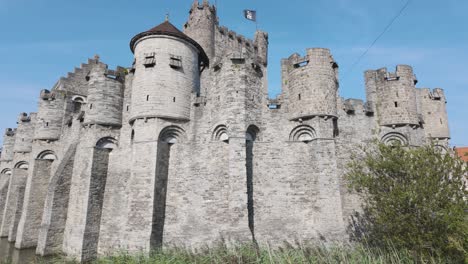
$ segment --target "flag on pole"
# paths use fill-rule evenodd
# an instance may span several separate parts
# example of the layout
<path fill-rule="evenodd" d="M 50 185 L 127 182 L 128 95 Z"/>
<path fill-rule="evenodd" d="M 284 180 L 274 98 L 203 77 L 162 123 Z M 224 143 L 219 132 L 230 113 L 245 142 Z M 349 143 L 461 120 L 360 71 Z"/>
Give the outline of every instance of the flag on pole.
<path fill-rule="evenodd" d="M 251 21 L 257 22 L 256 21 L 256 11 L 254 10 L 244 10 L 244 14 L 245 18 Z"/>

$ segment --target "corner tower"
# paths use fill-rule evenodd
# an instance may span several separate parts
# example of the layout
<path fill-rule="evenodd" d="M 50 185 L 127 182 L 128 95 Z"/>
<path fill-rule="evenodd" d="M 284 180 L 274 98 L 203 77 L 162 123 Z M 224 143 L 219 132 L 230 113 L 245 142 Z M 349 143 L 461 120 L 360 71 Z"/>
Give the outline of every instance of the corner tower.
<path fill-rule="evenodd" d="M 321 48 L 307 49 L 307 53 L 305 57 L 301 57 L 297 54 L 293 54 L 287 61 L 287 72 L 289 99 L 289 105 L 290 119 L 295 120 L 309 118 L 316 116 L 337 117 L 337 101 L 338 79 L 338 66 L 331 55 L 330 50 Z"/>
<path fill-rule="evenodd" d="M 130 47 L 134 54 L 135 59 L 133 88 L 132 92 L 131 113 L 130 122 L 142 118 L 167 118 L 179 120 L 189 120 L 191 93 L 199 91 L 200 81 L 200 68 L 209 65 L 209 60 L 203 48 L 195 41 L 180 31 L 167 20 L 158 26 L 137 35 L 130 41 Z"/>
<path fill-rule="evenodd" d="M 414 75 L 412 67 L 407 65 L 398 65 L 395 72 L 388 72 L 386 68 L 373 71 L 366 71 L 365 75 L 366 81 L 367 100 L 376 106 L 380 126 L 402 126 L 406 125 L 419 126 L 420 120 L 418 114 L 416 96 L 416 90 L 415 85 L 417 82 L 416 76 Z"/>
<path fill-rule="evenodd" d="M 203 3 L 200 5 L 198 0 L 195 0 L 189 12 L 189 18 L 187 22 L 184 27 L 184 33 L 199 43 L 203 48 L 207 54 L 211 60 L 215 55 L 215 29 L 217 22 L 216 8 L 209 4 L 208 0 L 203 0 Z"/>

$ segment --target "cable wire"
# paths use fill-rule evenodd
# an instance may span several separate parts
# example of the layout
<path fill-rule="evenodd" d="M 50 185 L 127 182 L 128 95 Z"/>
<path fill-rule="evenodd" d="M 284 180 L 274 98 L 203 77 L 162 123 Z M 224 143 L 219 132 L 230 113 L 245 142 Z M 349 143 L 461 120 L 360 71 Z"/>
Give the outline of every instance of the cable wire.
<path fill-rule="evenodd" d="M 405 4 L 399 11 L 396 15 L 384 29 L 371 44 L 365 51 L 365 52 L 361 54 L 359 58 L 354 62 L 350 68 L 344 75 L 345 76 L 346 76 L 351 72 L 353 71 L 355 66 L 357 66 L 360 61 L 364 58 L 371 49 L 377 42 L 390 28 L 394 23 L 401 15 L 403 12 L 408 6 L 412 0 L 407 0 L 407 2 Z"/>

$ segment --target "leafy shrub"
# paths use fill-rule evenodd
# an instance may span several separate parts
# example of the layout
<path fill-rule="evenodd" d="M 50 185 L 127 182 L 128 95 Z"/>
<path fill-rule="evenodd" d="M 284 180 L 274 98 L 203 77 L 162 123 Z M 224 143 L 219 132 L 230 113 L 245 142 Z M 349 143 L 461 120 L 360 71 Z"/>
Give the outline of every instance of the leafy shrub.
<path fill-rule="evenodd" d="M 418 148 L 410 148 L 399 145 L 388 146 L 381 144 L 376 145 L 364 150 L 364 155 L 359 158 L 354 158 L 351 163 L 347 178 L 352 188 L 361 194 L 364 202 L 362 213 L 356 215 L 358 226 L 354 231 L 355 239 L 365 242 L 369 245 L 384 248 L 390 246 L 398 250 L 403 249 L 408 250 L 419 256 L 440 256 L 451 261 L 463 263 L 468 260 L 467 254 L 468 248 L 468 210 L 466 182 L 468 173 L 467 164 L 450 153 L 443 153 L 433 146 L 426 146 Z"/>

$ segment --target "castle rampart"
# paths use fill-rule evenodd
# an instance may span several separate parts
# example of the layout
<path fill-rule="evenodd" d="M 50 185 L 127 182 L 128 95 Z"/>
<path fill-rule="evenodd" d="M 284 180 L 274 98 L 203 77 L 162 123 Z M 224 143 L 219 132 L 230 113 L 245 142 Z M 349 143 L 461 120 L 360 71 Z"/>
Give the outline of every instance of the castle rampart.
<path fill-rule="evenodd" d="M 52 89 L 41 91 L 38 114 L 20 114 L 17 129 L 6 130 L 0 164 L 0 234 L 20 248 L 35 247 L 38 255 L 63 254 L 81 261 L 119 252 L 146 252 L 163 247 L 177 246 L 195 249 L 220 243 L 254 242 L 275 247 L 287 242 L 343 242 L 349 239 L 346 230 L 355 211 L 360 209 L 360 199 L 348 190 L 343 178 L 352 155 L 359 151 L 359 146 L 377 140 L 387 144 L 399 143 L 415 147 L 432 142 L 447 150 L 450 136 L 443 89 L 416 89 L 416 76 L 410 66 L 398 65 L 395 72 L 388 72 L 386 68 L 366 71 L 365 76 L 367 100 L 339 98 L 338 65 L 328 48 L 309 48 L 303 57 L 297 53 L 281 61 L 282 93 L 275 99 L 268 98 L 267 84 L 268 58 L 268 33 L 258 30 L 252 40 L 219 25 L 215 7 L 205 0 L 201 4 L 194 0 L 184 34 L 167 20 L 158 26 L 138 34 L 130 42 L 130 50 L 135 54 L 132 67 L 111 70 L 96 56 L 57 81 Z"/>

